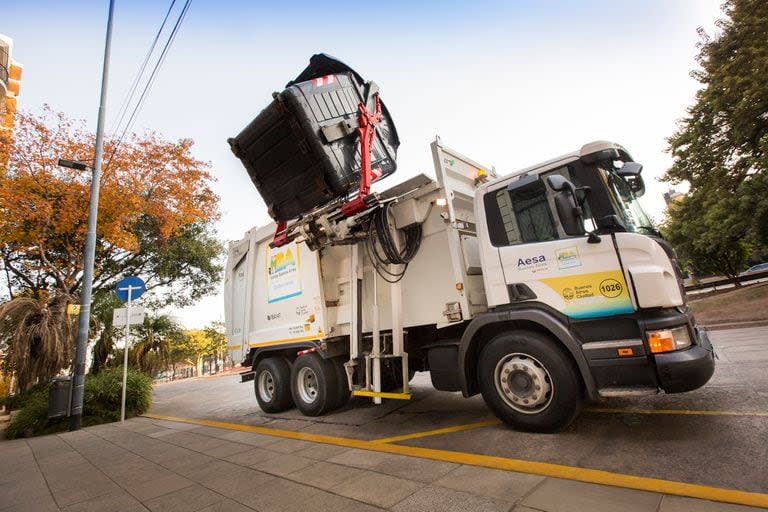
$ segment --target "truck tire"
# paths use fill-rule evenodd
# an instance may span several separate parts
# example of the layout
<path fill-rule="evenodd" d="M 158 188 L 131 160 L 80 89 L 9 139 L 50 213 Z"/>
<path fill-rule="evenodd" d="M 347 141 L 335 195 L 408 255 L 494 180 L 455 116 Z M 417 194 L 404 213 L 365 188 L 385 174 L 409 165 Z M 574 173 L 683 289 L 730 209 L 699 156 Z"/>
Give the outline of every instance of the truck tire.
<path fill-rule="evenodd" d="M 291 391 L 295 405 L 305 416 L 318 416 L 330 411 L 339 401 L 338 397 L 339 391 L 337 372 L 333 362 L 328 359 L 324 359 L 316 353 L 310 353 L 299 356 L 294 362 L 291 371 Z"/>
<path fill-rule="evenodd" d="M 288 362 L 280 357 L 266 357 L 258 363 L 255 370 L 254 383 L 256 398 L 260 408 L 266 413 L 277 413 L 290 409 L 293 405 L 290 386 L 291 371 Z"/>
<path fill-rule="evenodd" d="M 351 392 L 348 386 L 348 381 L 345 368 L 344 367 L 344 358 L 338 357 L 330 360 L 333 364 L 336 371 L 337 387 L 337 399 L 336 404 L 331 408 L 334 410 L 344 407 L 348 402 L 351 396 Z"/>
<path fill-rule="evenodd" d="M 577 369 L 569 354 L 554 340 L 543 334 L 531 331 L 514 331 L 498 335 L 488 342 L 481 352 L 478 367 L 481 393 L 486 403 L 497 417 L 517 430 L 533 432 L 555 432 L 568 426 L 579 413 L 583 400 L 583 385 Z"/>

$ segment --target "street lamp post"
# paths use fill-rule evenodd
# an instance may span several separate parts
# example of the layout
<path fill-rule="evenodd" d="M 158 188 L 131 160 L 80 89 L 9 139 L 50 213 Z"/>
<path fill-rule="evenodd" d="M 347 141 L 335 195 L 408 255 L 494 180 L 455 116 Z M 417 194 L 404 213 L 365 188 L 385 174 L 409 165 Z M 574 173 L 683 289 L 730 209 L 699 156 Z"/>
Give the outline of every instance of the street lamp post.
<path fill-rule="evenodd" d="M 89 327 L 96 240 L 96 232 L 103 151 L 103 141 L 110 55 L 114 6 L 114 0 L 110 0 L 109 6 L 102 75 L 101 91 L 98 115 L 94 158 L 92 173 L 87 236 L 84 253 L 82 289 L 80 300 L 81 307 L 78 319 L 78 325 L 70 409 L 70 430 L 80 430 L 82 420 L 86 355 Z M 59 165 L 69 166 L 83 170 L 89 166 L 80 162 L 62 160 Z"/>

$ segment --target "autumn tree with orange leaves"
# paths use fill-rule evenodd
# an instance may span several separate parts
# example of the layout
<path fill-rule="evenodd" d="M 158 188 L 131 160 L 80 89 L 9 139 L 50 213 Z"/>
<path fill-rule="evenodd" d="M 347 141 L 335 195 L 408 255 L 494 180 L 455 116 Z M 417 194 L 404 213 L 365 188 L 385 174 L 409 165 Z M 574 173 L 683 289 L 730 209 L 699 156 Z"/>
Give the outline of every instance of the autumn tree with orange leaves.
<path fill-rule="evenodd" d="M 191 139 L 169 141 L 154 132 L 140 136 L 134 135 L 123 141 L 116 150 L 116 140 L 106 140 L 98 221 L 94 291 L 110 289 L 119 278 L 129 274 L 143 276 L 149 290 L 155 290 L 155 298 L 165 304 L 186 305 L 211 292 L 220 279 L 219 259 L 222 249 L 213 232 L 213 223 L 219 216 L 219 199 L 211 189 L 212 178 L 208 164 L 193 158 Z M 54 291 L 78 297 L 82 281 L 82 253 L 86 238 L 91 172 L 58 167 L 58 158 L 68 158 L 89 162 L 93 160 L 94 135 L 85 128 L 82 121 L 75 121 L 46 107 L 41 115 L 22 113 L 18 115 L 8 166 L 0 171 L 0 262 L 10 298 L 20 293 L 39 299 Z"/>

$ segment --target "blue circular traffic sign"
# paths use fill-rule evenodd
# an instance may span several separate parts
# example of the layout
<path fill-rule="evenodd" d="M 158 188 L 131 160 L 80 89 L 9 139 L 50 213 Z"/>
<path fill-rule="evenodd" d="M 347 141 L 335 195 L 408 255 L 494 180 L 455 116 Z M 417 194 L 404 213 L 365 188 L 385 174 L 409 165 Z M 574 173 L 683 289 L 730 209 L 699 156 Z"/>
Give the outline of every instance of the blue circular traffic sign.
<path fill-rule="evenodd" d="M 115 288 L 115 295 L 123 302 L 127 302 L 129 297 L 129 290 L 131 300 L 136 300 L 144 293 L 146 289 L 144 281 L 140 278 L 136 276 L 128 276 L 118 282 Z"/>

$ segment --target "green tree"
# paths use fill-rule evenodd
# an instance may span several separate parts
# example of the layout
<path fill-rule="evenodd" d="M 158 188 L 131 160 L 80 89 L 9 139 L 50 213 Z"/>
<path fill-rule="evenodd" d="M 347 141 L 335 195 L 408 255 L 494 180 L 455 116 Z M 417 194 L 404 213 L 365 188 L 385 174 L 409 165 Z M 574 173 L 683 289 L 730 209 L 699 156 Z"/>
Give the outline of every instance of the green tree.
<path fill-rule="evenodd" d="M 690 194 L 681 205 L 669 209 L 665 225 L 667 234 L 684 257 L 688 258 L 694 266 L 702 269 L 710 267 L 728 275 L 733 275 L 744 268 L 749 249 L 762 251 L 768 244 L 768 95 L 766 80 L 768 73 L 768 3 L 763 0 L 728 0 L 723 7 L 726 17 L 717 23 L 718 34 L 713 38 L 700 29 L 701 40 L 697 60 L 701 68 L 691 73 L 702 85 L 675 134 L 668 139 L 673 164 L 663 178 L 671 183 L 689 182 Z"/>
<path fill-rule="evenodd" d="M 209 340 L 211 355 L 214 359 L 217 374 L 219 370 L 219 360 L 224 358 L 227 348 L 227 342 L 225 326 L 222 321 L 214 321 L 204 328 L 204 331 Z"/>
<path fill-rule="evenodd" d="M 0 333 L 9 352 L 18 356 L 29 354 L 41 363 L 29 366 L 39 373 L 28 377 L 33 380 L 50 375 L 49 363 L 57 360 L 57 371 L 70 365 L 72 338 L 65 315 L 49 314 L 62 308 L 58 300 L 76 301 L 83 283 L 82 254 L 87 228 L 88 199 L 91 174 L 89 170 L 63 169 L 56 164 L 60 157 L 91 161 L 95 136 L 82 123 L 46 107 L 42 114 L 19 113 L 14 138 L 0 137 L 0 154 L 9 154 L 8 165 L 0 169 L 0 269 L 9 313 L 0 318 L 4 332 Z M 94 278 L 93 331 L 97 337 L 92 368 L 97 371 L 107 362 L 113 350 L 112 311 L 117 304 L 110 295 L 116 281 L 128 274 L 142 276 L 156 305 L 188 305 L 214 291 L 220 279 L 222 246 L 215 238 L 213 226 L 219 215 L 219 199 L 211 188 L 213 180 L 207 163 L 192 157 L 193 140 L 185 139 L 170 141 L 153 132 L 126 137 L 117 151 L 117 140 L 106 140 L 102 180 Z M 39 332 L 39 339 L 17 335 L 24 332 Z M 51 319 L 60 319 L 62 326 L 50 325 Z"/>
<path fill-rule="evenodd" d="M 662 233 L 674 246 L 681 261 L 683 268 L 695 274 L 719 274 L 734 277 L 743 269 L 751 248 L 750 244 L 732 227 L 744 222 L 738 219 L 730 219 L 737 211 L 733 204 L 740 200 L 732 195 L 720 196 L 699 192 L 688 195 L 679 202 L 672 203 L 669 207 L 665 221 L 661 226 Z"/>
<path fill-rule="evenodd" d="M 143 372 L 154 377 L 158 372 L 166 369 L 170 366 L 172 346 L 183 336 L 182 329 L 167 315 L 146 316 L 143 324 L 135 330 L 135 341 L 131 352 L 129 356 L 137 367 Z"/>

